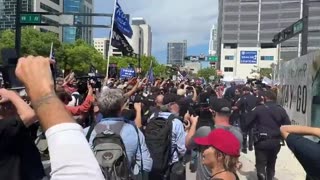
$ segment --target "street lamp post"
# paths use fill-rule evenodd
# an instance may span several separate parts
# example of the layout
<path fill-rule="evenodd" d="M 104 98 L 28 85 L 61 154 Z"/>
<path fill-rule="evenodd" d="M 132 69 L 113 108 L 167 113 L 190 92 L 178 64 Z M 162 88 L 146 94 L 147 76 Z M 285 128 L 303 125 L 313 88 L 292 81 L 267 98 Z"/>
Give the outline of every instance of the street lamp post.
<path fill-rule="evenodd" d="M 309 35 L 308 29 L 309 13 L 309 0 L 303 0 L 303 28 L 301 42 L 301 56 L 306 55 L 308 52 L 308 33 Z"/>
<path fill-rule="evenodd" d="M 21 2 L 23 1 L 19 0 L 16 0 L 16 14 L 15 21 L 16 25 L 15 34 L 15 46 L 17 57 L 20 57 L 21 45 L 21 25 L 20 20 L 21 6 Z"/>

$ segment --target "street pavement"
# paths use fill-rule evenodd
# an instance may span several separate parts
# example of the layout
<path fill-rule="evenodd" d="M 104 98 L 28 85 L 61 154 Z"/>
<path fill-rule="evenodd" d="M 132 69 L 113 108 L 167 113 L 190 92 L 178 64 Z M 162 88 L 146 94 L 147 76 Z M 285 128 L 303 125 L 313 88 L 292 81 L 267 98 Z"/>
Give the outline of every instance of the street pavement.
<path fill-rule="evenodd" d="M 301 180 L 305 179 L 306 175 L 305 172 L 302 167 L 296 159 L 291 151 L 285 146 L 286 147 L 282 147 L 280 153 L 279 151 L 276 167 L 276 180 Z M 250 152 L 247 153 L 249 154 L 241 154 L 240 161 L 242 162 L 243 166 L 239 172 L 238 173 L 240 180 L 257 180 L 255 166 L 255 158 L 254 151 Z M 187 180 L 195 180 L 196 176 L 195 177 L 195 173 L 190 173 L 189 169 L 188 171 L 189 166 L 187 166 Z"/>
<path fill-rule="evenodd" d="M 276 176 L 275 180 L 301 180 L 305 179 L 306 175 L 302 167 L 296 159 L 290 150 L 285 146 L 286 147 L 282 147 L 280 153 L 279 151 L 276 167 Z M 242 162 L 243 166 L 241 169 L 238 173 L 240 180 L 257 180 L 255 166 L 255 158 L 254 151 L 250 152 L 247 153 L 249 154 L 241 154 L 240 161 Z M 195 180 L 196 178 L 196 174 L 189 171 L 189 165 L 188 163 L 186 167 L 187 169 L 187 180 Z M 49 175 L 50 169 L 48 168 L 50 163 L 49 161 L 43 161 L 46 171 Z"/>

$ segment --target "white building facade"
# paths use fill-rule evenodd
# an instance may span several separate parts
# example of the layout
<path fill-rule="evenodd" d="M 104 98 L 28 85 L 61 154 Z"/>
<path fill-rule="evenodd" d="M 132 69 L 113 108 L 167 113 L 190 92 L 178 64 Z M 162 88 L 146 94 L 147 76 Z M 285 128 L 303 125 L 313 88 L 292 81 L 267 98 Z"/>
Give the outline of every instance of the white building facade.
<path fill-rule="evenodd" d="M 216 25 L 213 25 L 210 31 L 209 49 L 209 55 L 213 55 L 212 56 L 216 55 L 217 47 L 217 30 L 215 26 Z"/>
<path fill-rule="evenodd" d="M 109 39 L 107 38 L 93 38 L 93 44 L 95 49 L 102 54 L 105 59 L 107 59 L 108 53 Z"/>
<path fill-rule="evenodd" d="M 63 0 L 34 0 L 33 2 L 33 6 L 32 11 L 35 12 L 50 12 L 59 13 L 63 12 Z M 52 32 L 58 35 L 60 40 L 62 40 L 62 27 L 56 26 L 34 26 L 34 28 L 42 32 Z M 60 17 L 58 16 L 54 16 L 50 15 L 50 16 L 43 15 L 42 18 L 42 22 L 45 23 L 55 24 L 59 24 L 60 20 Z"/>
<path fill-rule="evenodd" d="M 257 72 L 263 68 L 271 68 L 272 64 L 276 64 L 278 59 L 278 55 L 279 53 L 277 48 L 270 48 L 264 49 L 256 47 L 248 48 L 243 48 L 239 47 L 234 49 L 223 48 L 221 52 L 221 70 L 223 73 L 224 77 L 232 77 L 235 79 L 256 78 Z"/>
<path fill-rule="evenodd" d="M 150 25 L 149 26 L 143 18 L 132 18 L 132 23 L 131 27 L 133 31 L 133 35 L 131 39 L 128 38 L 128 41 L 132 47 L 134 51 L 134 53 L 143 55 L 147 56 L 151 56 L 152 48 L 152 33 Z M 140 49 L 140 53 L 139 51 Z"/>

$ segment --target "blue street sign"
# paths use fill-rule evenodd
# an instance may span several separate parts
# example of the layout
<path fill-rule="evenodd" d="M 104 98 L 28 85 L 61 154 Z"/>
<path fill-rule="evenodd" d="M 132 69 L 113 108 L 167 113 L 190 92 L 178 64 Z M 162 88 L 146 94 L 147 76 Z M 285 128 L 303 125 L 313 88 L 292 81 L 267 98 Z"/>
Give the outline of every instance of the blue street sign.
<path fill-rule="evenodd" d="M 240 54 L 240 64 L 257 64 L 257 51 L 241 51 Z"/>
<path fill-rule="evenodd" d="M 123 79 L 129 79 L 135 77 L 135 70 L 131 68 L 122 68 L 120 71 L 120 78 Z"/>

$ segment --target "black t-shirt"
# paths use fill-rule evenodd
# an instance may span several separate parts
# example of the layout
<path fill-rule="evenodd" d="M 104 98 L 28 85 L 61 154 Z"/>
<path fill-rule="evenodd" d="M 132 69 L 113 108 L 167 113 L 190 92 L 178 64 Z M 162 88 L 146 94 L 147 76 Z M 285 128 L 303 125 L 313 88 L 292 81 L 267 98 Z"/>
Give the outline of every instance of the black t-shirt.
<path fill-rule="evenodd" d="M 45 174 L 41 160 L 40 154 L 37 148 L 34 143 L 31 139 L 29 132 L 20 119 L 16 117 L 12 117 L 12 118 L 0 120 L 0 175 L 0 179 L 7 180 L 39 180 L 43 178 Z"/>
<path fill-rule="evenodd" d="M 289 134 L 289 135 L 286 140 L 287 144 L 290 149 L 294 154 L 300 163 L 303 167 L 310 179 L 316 180 L 320 180 L 320 144 L 303 137 L 304 136 L 293 134 Z"/>

